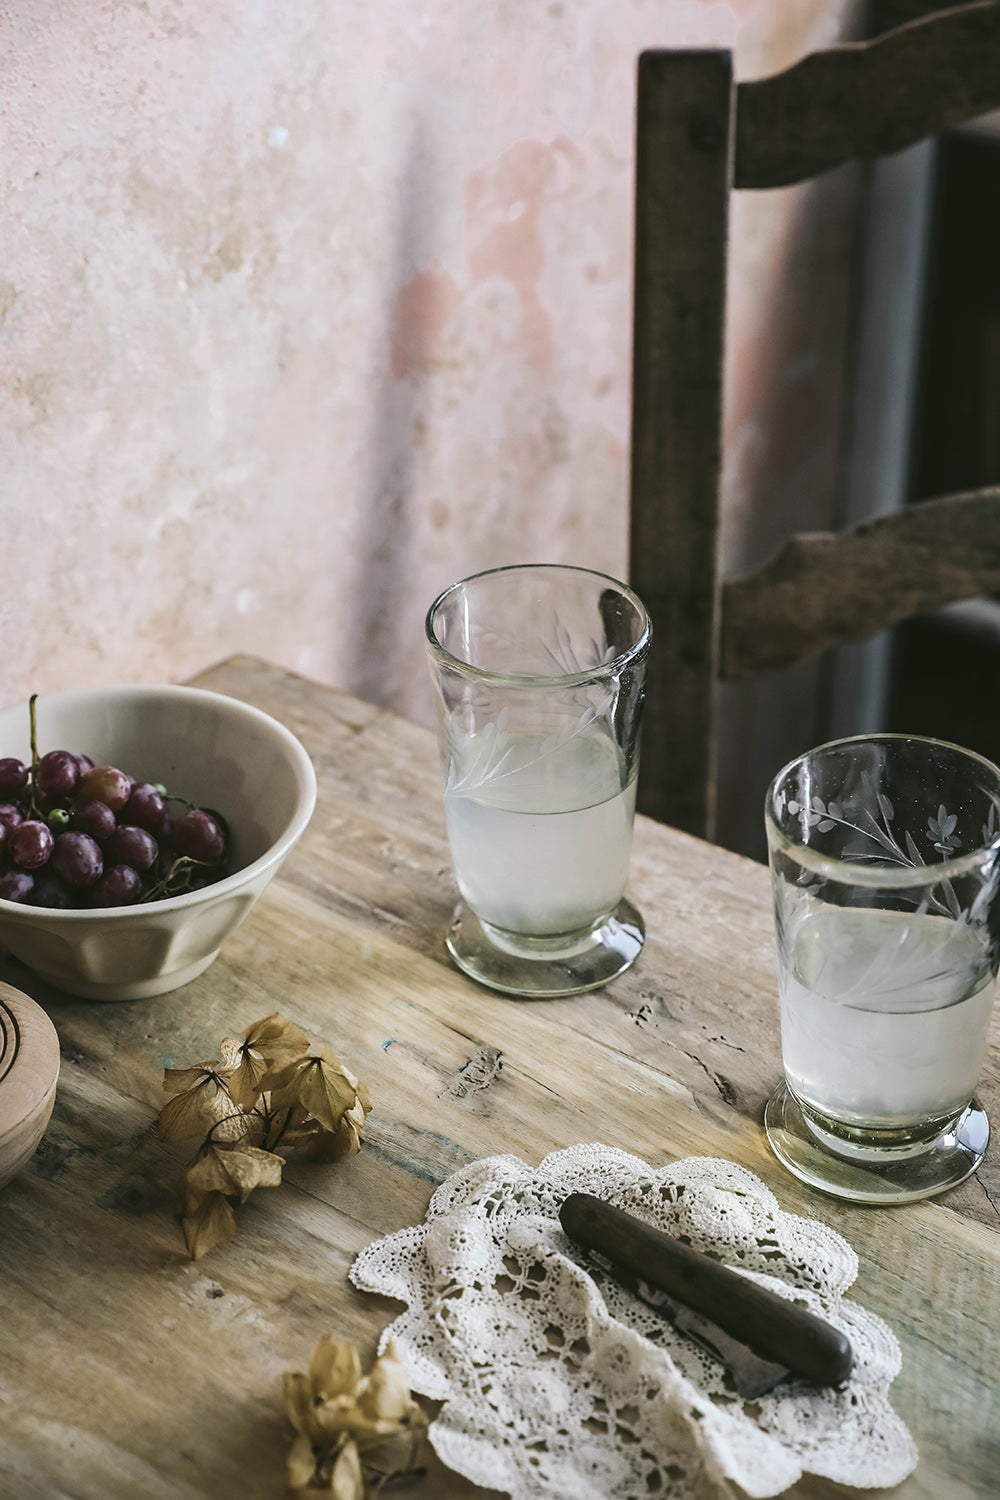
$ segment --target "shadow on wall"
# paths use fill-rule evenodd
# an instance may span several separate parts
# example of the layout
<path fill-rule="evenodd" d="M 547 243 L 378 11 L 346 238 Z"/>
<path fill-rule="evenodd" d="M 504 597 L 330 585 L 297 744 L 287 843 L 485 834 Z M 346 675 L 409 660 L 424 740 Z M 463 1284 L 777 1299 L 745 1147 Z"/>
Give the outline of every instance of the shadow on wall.
<path fill-rule="evenodd" d="M 383 289 L 384 325 L 373 351 L 372 375 L 359 400 L 370 408 L 370 424 L 361 490 L 357 556 L 354 562 L 355 594 L 351 625 L 351 659 L 347 665 L 346 689 L 368 701 L 384 705 L 393 700 L 399 663 L 408 659 L 399 648 L 400 634 L 409 624 L 399 606 L 408 573 L 414 562 L 415 524 L 413 505 L 416 483 L 416 419 L 422 376 L 419 358 L 409 379 L 399 379 L 390 355 L 392 312 L 398 289 L 411 277 L 414 265 L 428 264 L 432 258 L 429 245 L 436 216 L 433 183 L 429 179 L 431 157 L 424 149 L 422 122 L 415 117 L 401 166 L 386 284 Z"/>

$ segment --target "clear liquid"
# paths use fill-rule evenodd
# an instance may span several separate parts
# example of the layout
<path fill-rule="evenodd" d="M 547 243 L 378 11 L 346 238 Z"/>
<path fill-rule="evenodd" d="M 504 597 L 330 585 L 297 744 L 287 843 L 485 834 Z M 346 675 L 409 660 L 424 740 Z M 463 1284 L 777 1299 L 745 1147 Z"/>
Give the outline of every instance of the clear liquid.
<path fill-rule="evenodd" d="M 510 741 L 495 774 L 468 787 L 461 762 L 453 778 L 459 789 L 445 793 L 445 810 L 455 873 L 464 900 L 482 921 L 511 934 L 543 938 L 583 932 L 611 912 L 622 898 L 628 872 L 636 794 L 635 775 L 623 788 L 621 754 L 607 734 L 580 735 L 552 749 L 551 741 L 525 736 Z M 474 766 L 480 752 L 473 738 L 464 760 Z"/>
<path fill-rule="evenodd" d="M 986 933 L 940 916 L 839 908 L 807 918 L 795 937 L 791 973 L 781 975 L 781 1021 L 783 1060 L 787 1081 L 800 1099 L 827 1117 L 851 1127 L 870 1130 L 901 1130 L 956 1116 L 970 1100 L 982 1069 L 995 988 Z"/>

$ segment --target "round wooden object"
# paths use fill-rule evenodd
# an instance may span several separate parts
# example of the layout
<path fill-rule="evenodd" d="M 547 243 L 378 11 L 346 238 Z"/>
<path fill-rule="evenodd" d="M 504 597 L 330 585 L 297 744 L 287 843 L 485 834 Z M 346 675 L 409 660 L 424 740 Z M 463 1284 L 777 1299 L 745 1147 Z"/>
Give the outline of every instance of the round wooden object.
<path fill-rule="evenodd" d="M 0 983 L 0 1188 L 21 1170 L 35 1152 L 52 1112 L 59 1070 L 59 1041 L 55 1029 L 46 1013 L 27 995 L 11 986 Z"/>

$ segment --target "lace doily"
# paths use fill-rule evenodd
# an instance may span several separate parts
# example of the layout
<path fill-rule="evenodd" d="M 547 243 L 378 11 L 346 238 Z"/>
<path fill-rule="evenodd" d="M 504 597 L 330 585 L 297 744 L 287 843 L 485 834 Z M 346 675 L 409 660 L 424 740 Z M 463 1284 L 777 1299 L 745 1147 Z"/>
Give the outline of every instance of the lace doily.
<path fill-rule="evenodd" d="M 899 1344 L 881 1319 L 842 1296 L 858 1274 L 857 1255 L 843 1238 L 824 1224 L 782 1212 L 770 1191 L 749 1171 L 726 1161 L 692 1157 L 655 1171 L 634 1155 L 599 1145 L 580 1145 L 548 1155 L 536 1169 L 506 1154 L 474 1162 L 447 1179 L 433 1195 L 425 1222 L 376 1241 L 359 1254 L 349 1274 L 357 1287 L 404 1301 L 408 1308 L 385 1330 L 409 1368 L 413 1390 L 444 1403 L 429 1436 L 445 1464 L 483 1486 L 507 1491 L 516 1500 L 701 1500 L 710 1495 L 733 1495 L 731 1480 L 754 1498 L 778 1494 L 808 1471 L 851 1486 L 882 1487 L 898 1484 L 918 1459 L 910 1434 L 889 1404 L 888 1389 L 900 1366 Z M 790 1376 L 754 1403 L 735 1396 L 726 1369 L 610 1278 L 592 1279 L 585 1254 L 561 1230 L 557 1209 L 572 1191 L 593 1193 L 731 1264 L 779 1293 L 800 1301 L 848 1334 L 856 1356 L 852 1376 L 841 1388 L 820 1389 Z"/>

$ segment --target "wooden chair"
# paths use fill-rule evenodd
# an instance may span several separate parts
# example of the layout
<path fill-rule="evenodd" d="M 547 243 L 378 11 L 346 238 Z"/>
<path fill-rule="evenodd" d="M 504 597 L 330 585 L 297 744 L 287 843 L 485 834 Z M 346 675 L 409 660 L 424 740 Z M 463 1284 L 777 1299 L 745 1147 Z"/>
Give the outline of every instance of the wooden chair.
<path fill-rule="evenodd" d="M 833 646 L 868 637 L 915 612 L 1000 589 L 1000 488 L 923 501 L 840 533 L 794 535 L 772 562 L 748 576 L 722 581 L 717 564 L 728 199 L 732 188 L 764 189 L 803 181 L 853 158 L 890 154 L 1000 105 L 1000 2 L 980 0 L 899 27 L 868 43 L 840 45 L 811 55 L 776 77 L 735 84 L 727 51 L 653 51 L 642 54 L 638 71 L 630 581 L 649 608 L 655 626 L 645 712 L 639 806 L 645 813 L 707 838 L 714 837 L 717 682 L 746 679 L 817 656 Z"/>

